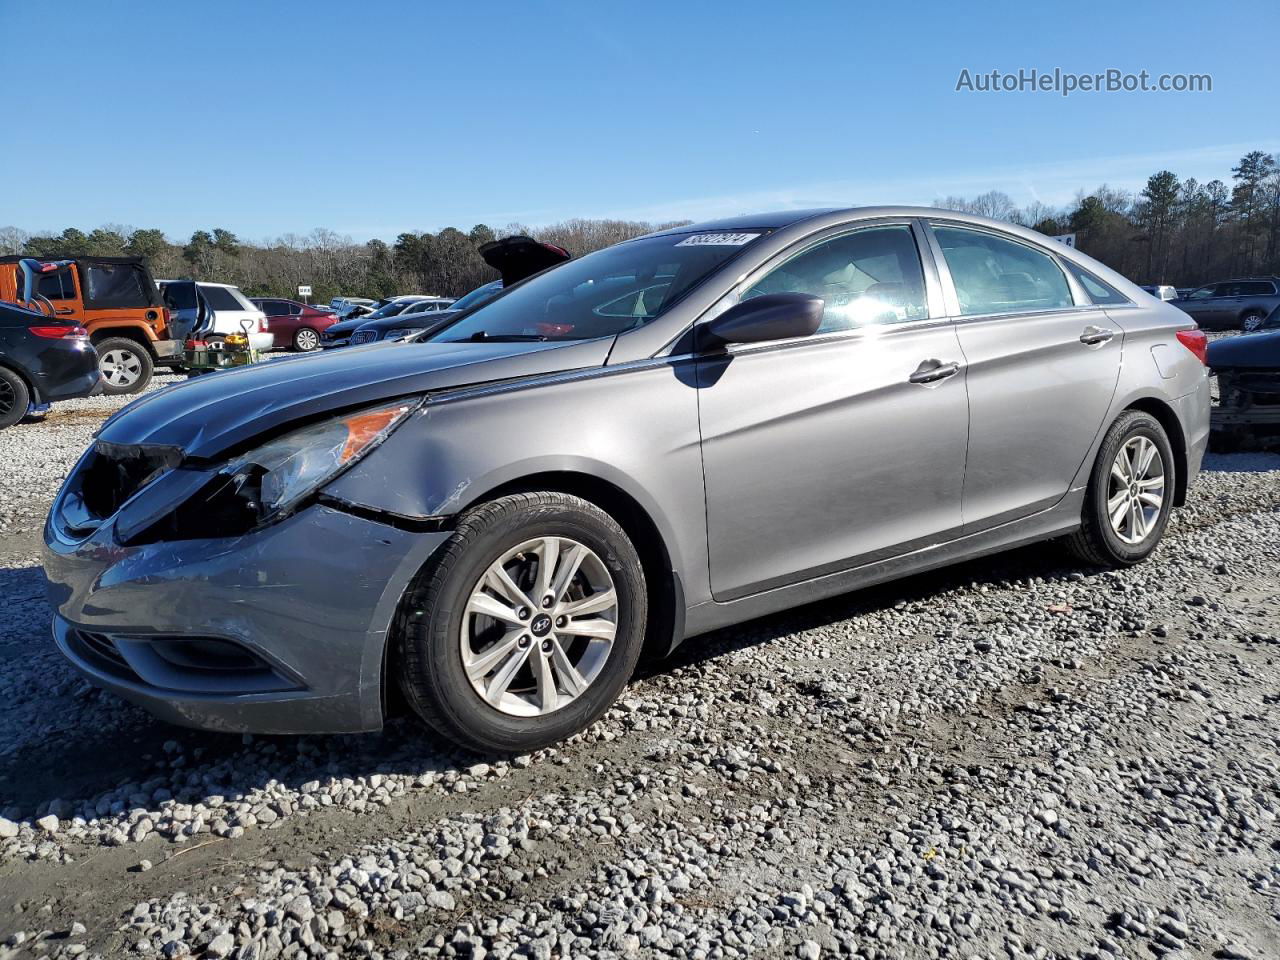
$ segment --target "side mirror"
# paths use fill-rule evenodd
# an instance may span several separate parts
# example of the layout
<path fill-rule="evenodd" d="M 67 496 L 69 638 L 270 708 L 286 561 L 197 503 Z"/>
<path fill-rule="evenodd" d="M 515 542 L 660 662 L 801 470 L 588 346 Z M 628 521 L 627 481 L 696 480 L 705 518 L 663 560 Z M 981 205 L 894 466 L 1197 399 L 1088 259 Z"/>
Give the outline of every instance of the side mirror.
<path fill-rule="evenodd" d="M 822 321 L 825 304 L 823 298 L 801 293 L 781 293 L 763 295 L 738 303 L 702 327 L 700 339 L 704 347 L 714 347 L 729 343 L 746 343 L 763 342 L 808 336 L 816 332 Z"/>

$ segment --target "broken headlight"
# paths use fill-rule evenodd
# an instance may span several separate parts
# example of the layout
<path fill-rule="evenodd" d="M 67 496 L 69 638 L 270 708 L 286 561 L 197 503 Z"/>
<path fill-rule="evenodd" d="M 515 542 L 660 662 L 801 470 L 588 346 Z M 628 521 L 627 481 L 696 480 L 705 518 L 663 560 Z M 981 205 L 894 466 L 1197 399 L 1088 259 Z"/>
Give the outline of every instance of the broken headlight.
<path fill-rule="evenodd" d="M 393 404 L 364 409 L 305 427 L 277 438 L 232 460 L 219 473 L 235 496 L 256 515 L 258 522 L 265 522 L 287 511 L 356 462 L 379 444 L 419 405 L 419 401 L 401 401 Z"/>

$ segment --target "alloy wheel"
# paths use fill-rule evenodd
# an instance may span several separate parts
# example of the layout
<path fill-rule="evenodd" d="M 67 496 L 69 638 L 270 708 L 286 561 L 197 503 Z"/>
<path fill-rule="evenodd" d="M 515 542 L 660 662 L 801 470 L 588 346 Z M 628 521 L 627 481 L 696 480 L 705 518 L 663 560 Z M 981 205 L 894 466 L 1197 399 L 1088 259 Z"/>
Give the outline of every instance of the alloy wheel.
<path fill-rule="evenodd" d="M 129 351 L 123 350 L 109 350 L 100 357 L 99 368 L 104 380 L 111 385 L 121 387 L 127 387 L 136 383 L 142 374 L 142 364 L 136 355 Z"/>
<path fill-rule="evenodd" d="M 300 351 L 306 352 L 316 349 L 319 343 L 319 338 L 315 331 L 308 328 L 303 328 L 298 330 L 295 336 L 295 344 Z"/>
<path fill-rule="evenodd" d="M 1156 444 L 1148 436 L 1138 435 L 1130 438 L 1118 450 L 1111 466 L 1108 488 L 1107 513 L 1112 530 L 1123 542 L 1132 546 L 1143 542 L 1155 527 L 1163 509 L 1166 485 L 1165 464 Z"/>
<path fill-rule="evenodd" d="M 1241 327 L 1244 332 L 1254 332 L 1261 329 L 1265 318 L 1260 314 L 1249 314 L 1242 319 Z"/>
<path fill-rule="evenodd" d="M 581 696 L 600 675 L 610 655 L 617 631 L 618 599 L 611 574 L 599 556 L 586 545 L 567 537 L 545 537 L 520 543 L 489 566 L 470 593 L 460 631 L 460 649 L 464 670 L 475 692 L 494 709 L 511 716 L 543 716 L 567 706 Z"/>
<path fill-rule="evenodd" d="M 11 385 L 2 378 L 0 378 L 0 420 L 11 414 L 17 400 L 16 393 Z"/>

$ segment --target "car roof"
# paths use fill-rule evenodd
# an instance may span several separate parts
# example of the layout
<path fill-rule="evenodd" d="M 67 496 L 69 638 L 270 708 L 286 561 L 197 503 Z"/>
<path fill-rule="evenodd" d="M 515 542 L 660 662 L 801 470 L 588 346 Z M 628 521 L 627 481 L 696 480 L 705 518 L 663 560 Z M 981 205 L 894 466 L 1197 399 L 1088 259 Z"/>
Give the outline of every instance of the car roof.
<path fill-rule="evenodd" d="M 869 205 L 864 206 L 813 208 L 757 213 L 711 220 L 670 228 L 646 235 L 650 236 L 743 230 L 778 230 L 804 221 L 818 218 L 847 219 L 870 219 L 880 217 L 953 217 L 973 223 L 1005 229 L 1019 226 L 969 213 L 942 208 L 899 205 Z"/>

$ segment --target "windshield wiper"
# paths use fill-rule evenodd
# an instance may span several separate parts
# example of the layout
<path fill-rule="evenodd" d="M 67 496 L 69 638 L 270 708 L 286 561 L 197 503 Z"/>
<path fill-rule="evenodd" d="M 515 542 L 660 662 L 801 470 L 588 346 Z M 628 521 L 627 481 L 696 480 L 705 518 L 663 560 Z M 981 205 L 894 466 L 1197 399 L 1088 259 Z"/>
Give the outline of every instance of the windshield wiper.
<path fill-rule="evenodd" d="M 531 334 L 489 334 L 482 330 L 474 333 L 470 336 L 461 340 L 456 340 L 451 342 L 539 342 L 549 340 L 545 335 Z"/>

